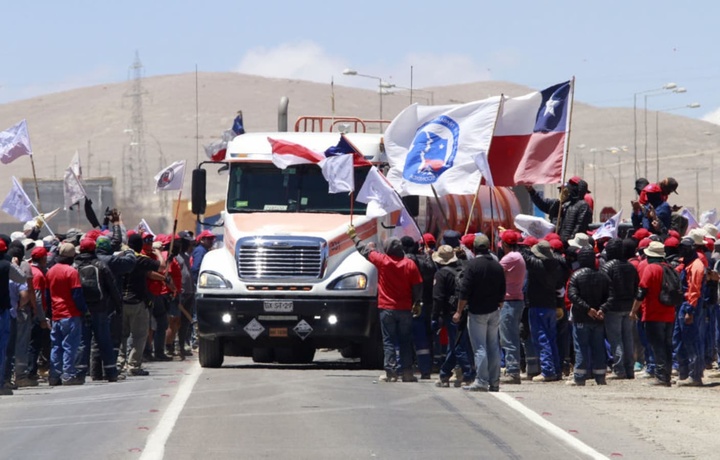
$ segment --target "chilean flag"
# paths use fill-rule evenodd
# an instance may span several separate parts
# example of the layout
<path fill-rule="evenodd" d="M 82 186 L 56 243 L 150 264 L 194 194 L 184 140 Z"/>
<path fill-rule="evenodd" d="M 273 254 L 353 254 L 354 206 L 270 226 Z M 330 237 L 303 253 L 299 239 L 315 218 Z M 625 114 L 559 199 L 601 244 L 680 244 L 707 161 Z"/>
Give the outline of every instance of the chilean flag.
<path fill-rule="evenodd" d="M 502 102 L 489 150 L 488 159 L 495 186 L 505 186 L 561 183 L 565 157 L 565 141 L 570 119 L 568 111 L 572 103 L 572 81 L 567 81 L 538 92 L 534 92 L 520 97 L 506 99 Z"/>
<path fill-rule="evenodd" d="M 353 166 L 371 166 L 372 164 L 366 159 L 362 155 L 359 151 L 347 138 L 344 134 L 342 134 L 337 145 L 329 147 L 325 152 L 325 156 L 328 157 L 344 154 L 353 154 Z"/>
<path fill-rule="evenodd" d="M 268 140 L 271 145 L 272 157 L 272 161 L 274 165 L 281 169 L 285 169 L 289 166 L 301 164 L 317 164 L 325 158 L 322 154 L 313 151 L 299 144 L 283 140 L 278 140 L 267 137 Z"/>

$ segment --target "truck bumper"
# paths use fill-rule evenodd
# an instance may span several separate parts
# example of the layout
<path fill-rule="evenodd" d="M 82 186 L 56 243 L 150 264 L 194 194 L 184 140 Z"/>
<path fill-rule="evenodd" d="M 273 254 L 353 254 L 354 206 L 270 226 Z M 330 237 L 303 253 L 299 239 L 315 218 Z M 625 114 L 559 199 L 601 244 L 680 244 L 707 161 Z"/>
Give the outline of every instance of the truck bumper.
<path fill-rule="evenodd" d="M 378 321 L 377 300 L 373 297 L 345 298 L 332 297 L 296 298 L 240 297 L 230 296 L 205 295 L 200 294 L 197 298 L 198 333 L 201 337 L 213 340 L 219 339 L 232 341 L 242 348 L 286 346 L 302 342 L 311 343 L 318 348 L 334 348 L 343 347 L 353 343 L 361 343 L 370 337 L 373 326 Z M 281 306 L 268 303 L 277 301 L 292 302 Z"/>

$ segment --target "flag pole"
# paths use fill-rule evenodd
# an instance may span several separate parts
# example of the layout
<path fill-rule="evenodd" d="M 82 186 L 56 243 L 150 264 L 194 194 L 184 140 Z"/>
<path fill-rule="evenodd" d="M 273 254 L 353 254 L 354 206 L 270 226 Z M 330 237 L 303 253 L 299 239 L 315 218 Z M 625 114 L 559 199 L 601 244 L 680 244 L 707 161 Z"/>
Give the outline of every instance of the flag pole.
<path fill-rule="evenodd" d="M 487 159 L 487 164 L 489 169 L 489 153 L 491 149 L 492 141 L 498 121 L 504 105 L 504 100 L 505 98 L 503 93 L 501 93 L 495 120 L 493 126 L 493 134 L 491 137 L 490 142 L 488 146 Z M 483 179 L 487 179 L 483 177 L 480 181 L 477 188 L 471 207 L 466 225 L 464 234 L 467 234 L 471 222 L 473 217 L 475 207 L 477 202 Z"/>
<path fill-rule="evenodd" d="M 55 237 L 55 235 L 47 223 L 47 222 L 44 217 L 38 210 L 32 202 L 30 200 L 30 203 L 36 213 L 43 223 L 43 224 L 48 231 L 51 235 L 51 236 Z"/>
<path fill-rule="evenodd" d="M 560 196 L 561 198 L 565 187 L 565 180 L 567 165 L 567 158 L 569 151 L 569 143 L 571 132 L 571 125 L 574 102 L 575 76 L 572 76 L 570 83 L 570 92 L 569 97 L 570 106 L 568 112 L 568 117 L 566 123 L 566 133 L 564 145 L 564 150 L 562 166 Z M 557 218 L 555 231 L 558 232 L 561 221 L 562 201 L 559 200 L 558 218 Z"/>
<path fill-rule="evenodd" d="M 449 221 L 445 212 L 444 207 L 443 209 L 441 202 L 440 204 L 439 196 L 433 184 L 431 184 L 431 188 L 435 198 L 436 202 L 437 205 L 443 218 L 446 229 L 450 229 Z"/>
<path fill-rule="evenodd" d="M 176 210 L 175 212 L 173 225 L 170 244 L 168 252 L 168 256 L 169 258 L 172 254 L 175 238 L 177 231 L 178 222 L 179 210 L 182 194 L 182 189 L 180 189 L 176 205 Z"/>
<path fill-rule="evenodd" d="M 34 182 L 36 194 L 37 206 L 36 210 L 42 208 L 40 198 L 38 182 L 36 172 L 33 156 L 34 155 L 30 155 L 31 164 Z"/>
<path fill-rule="evenodd" d="M 350 224 L 352 227 L 353 223 L 354 205 L 354 191 L 351 191 L 350 194 Z"/>

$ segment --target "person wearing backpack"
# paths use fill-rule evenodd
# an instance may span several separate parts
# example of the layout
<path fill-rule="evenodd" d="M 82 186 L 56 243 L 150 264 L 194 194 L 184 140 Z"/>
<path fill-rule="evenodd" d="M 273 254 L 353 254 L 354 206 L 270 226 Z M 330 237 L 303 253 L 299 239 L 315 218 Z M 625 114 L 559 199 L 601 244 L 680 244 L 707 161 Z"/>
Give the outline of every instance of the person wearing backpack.
<path fill-rule="evenodd" d="M 111 314 L 119 314 L 122 310 L 122 301 L 112 273 L 105 263 L 98 259 L 96 252 L 96 242 L 88 237 L 80 241 L 79 252 L 75 259 L 75 266 L 78 272 L 83 292 L 90 316 L 88 327 L 84 327 L 77 368 L 80 375 L 84 377 L 89 368 L 93 380 L 101 380 L 103 375 L 110 382 L 117 382 L 118 374 L 110 326 Z M 102 370 L 90 367 L 92 354 L 92 365 L 102 364 Z"/>
<path fill-rule="evenodd" d="M 684 299 L 677 310 L 677 315 L 675 319 L 674 342 L 678 367 L 678 386 L 703 386 L 702 379 L 705 367 L 704 356 L 704 338 L 702 334 L 702 328 L 706 319 L 702 293 L 705 281 L 706 265 L 698 255 L 697 248 L 705 245 L 701 238 L 696 241 L 691 238 L 683 238 L 680 243 L 679 253 L 682 258 L 682 265 L 678 266 L 681 276 Z"/>
<path fill-rule="evenodd" d="M 450 379 L 455 367 L 459 366 L 462 371 L 462 379 L 455 380 L 455 386 L 459 388 L 463 383 L 470 384 L 474 379 L 473 371 L 469 356 L 469 341 L 467 333 L 461 329 L 465 326 L 464 322 L 457 324 L 452 321 L 452 317 L 456 310 L 458 301 L 457 288 L 462 272 L 462 267 L 453 248 L 448 245 L 442 245 L 432 255 L 433 261 L 440 267 L 434 275 L 433 288 L 432 320 L 433 330 L 438 330 L 445 325 L 448 336 L 448 351 L 439 371 L 439 378 L 436 382 L 437 387 L 449 387 Z"/>
<path fill-rule="evenodd" d="M 652 241 L 644 251 L 647 263 L 640 276 L 640 282 L 630 315 L 631 319 L 642 321 L 647 340 L 654 357 L 654 379 L 646 384 L 652 386 L 670 386 L 673 345 L 673 326 L 675 318 L 675 306 L 671 304 L 664 304 L 659 300 L 663 284 L 665 251 L 663 243 Z"/>
<path fill-rule="evenodd" d="M 629 316 L 639 283 L 639 276 L 637 271 L 627 259 L 623 246 L 623 240 L 615 238 L 608 241 L 604 248 L 608 260 L 600 269 L 611 278 L 609 296 L 603 311 L 605 318 L 605 332 L 609 343 L 612 356 L 612 368 L 613 374 L 607 378 L 624 379 L 634 379 L 633 331 L 635 327 Z"/>

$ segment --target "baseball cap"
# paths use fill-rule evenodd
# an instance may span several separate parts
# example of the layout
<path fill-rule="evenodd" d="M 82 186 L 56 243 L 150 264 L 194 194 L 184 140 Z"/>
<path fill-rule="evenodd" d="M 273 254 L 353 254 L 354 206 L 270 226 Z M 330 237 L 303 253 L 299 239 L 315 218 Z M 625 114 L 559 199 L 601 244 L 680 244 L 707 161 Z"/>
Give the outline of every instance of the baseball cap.
<path fill-rule="evenodd" d="M 59 246 L 58 253 L 59 255 L 63 257 L 73 258 L 76 254 L 75 246 L 73 244 L 69 243 L 63 243 Z"/>
<path fill-rule="evenodd" d="M 649 238 L 644 238 L 639 242 L 638 247 L 638 249 L 643 249 L 648 247 L 653 241 Z"/>
<path fill-rule="evenodd" d="M 79 249 L 81 253 L 91 253 L 95 251 L 96 247 L 96 241 L 91 238 L 86 237 L 81 240 L 80 244 Z"/>
<path fill-rule="evenodd" d="M 482 234 L 477 234 L 474 239 L 473 246 L 474 249 L 484 247 L 490 247 L 490 241 L 488 237 L 486 235 Z"/>
<path fill-rule="evenodd" d="M 204 238 L 208 238 L 213 239 L 215 238 L 215 236 L 211 231 L 207 230 L 203 230 L 199 235 L 198 233 L 197 239 L 198 241 Z"/>
<path fill-rule="evenodd" d="M 463 236 L 462 236 L 460 242 L 461 240 L 461 244 L 468 248 L 472 248 L 475 240 L 475 235 L 473 234 L 467 234 Z"/>
<path fill-rule="evenodd" d="M 667 177 L 665 180 L 668 189 L 676 194 L 678 194 L 677 189 L 678 185 L 679 185 L 676 179 L 672 177 Z"/>
<path fill-rule="evenodd" d="M 552 249 L 556 251 L 561 251 L 564 249 L 564 245 L 562 241 L 559 239 L 552 239 L 548 241 Z"/>
<path fill-rule="evenodd" d="M 519 234 L 513 230 L 506 230 L 500 234 L 501 241 L 505 243 L 512 246 L 518 244 L 519 236 Z"/>
<path fill-rule="evenodd" d="M 47 250 L 43 247 L 36 247 L 32 250 L 31 255 L 31 259 L 34 260 L 39 260 L 48 255 Z"/>
<path fill-rule="evenodd" d="M 640 228 L 633 233 L 632 237 L 637 240 L 640 241 L 650 236 L 651 233 L 647 229 L 643 228 Z"/>
<path fill-rule="evenodd" d="M 678 247 L 680 243 L 679 239 L 674 237 L 668 237 L 664 242 L 664 246 L 667 247 L 672 247 L 670 248 Z"/>
<path fill-rule="evenodd" d="M 1 238 L 0 241 L 0 252 L 6 252 L 7 250 L 7 246 L 5 242 Z"/>
<path fill-rule="evenodd" d="M 182 239 L 190 241 L 193 241 L 194 239 L 192 232 L 183 230 L 185 231 L 179 231 L 178 236 L 181 240 Z"/>
<path fill-rule="evenodd" d="M 426 245 L 432 246 L 436 245 L 436 239 L 433 234 L 429 233 L 426 233 L 422 235 L 423 240 Z"/>
<path fill-rule="evenodd" d="M 526 236 L 520 244 L 524 245 L 525 246 L 529 246 L 531 247 L 535 245 L 539 240 L 536 238 L 532 236 Z"/>

